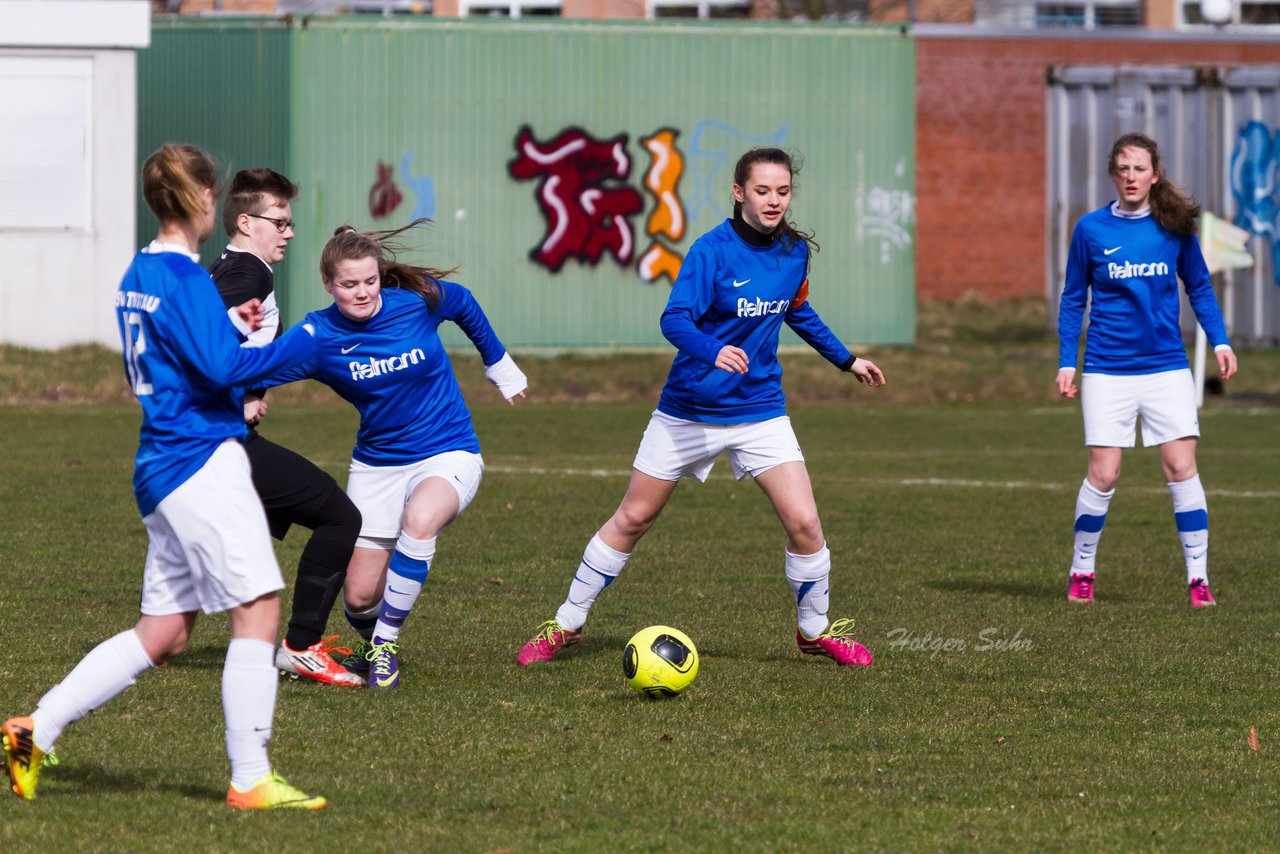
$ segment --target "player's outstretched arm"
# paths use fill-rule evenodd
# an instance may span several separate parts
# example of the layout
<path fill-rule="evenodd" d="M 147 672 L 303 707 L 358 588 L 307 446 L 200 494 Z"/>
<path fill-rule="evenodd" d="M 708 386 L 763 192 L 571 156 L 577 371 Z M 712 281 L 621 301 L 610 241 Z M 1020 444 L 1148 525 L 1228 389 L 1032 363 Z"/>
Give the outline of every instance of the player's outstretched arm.
<path fill-rule="evenodd" d="M 860 383 L 866 383 L 874 387 L 881 387 L 887 384 L 883 373 L 873 362 L 858 356 L 851 364 L 848 370 L 853 373 Z"/>

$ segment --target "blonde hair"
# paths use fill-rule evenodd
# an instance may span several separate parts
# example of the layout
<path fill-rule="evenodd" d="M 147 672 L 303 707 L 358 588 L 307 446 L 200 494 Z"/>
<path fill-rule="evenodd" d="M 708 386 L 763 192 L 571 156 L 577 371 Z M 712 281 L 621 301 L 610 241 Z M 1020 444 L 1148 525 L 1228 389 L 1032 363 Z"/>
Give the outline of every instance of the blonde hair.
<path fill-rule="evenodd" d="M 194 145 L 167 143 L 151 154 L 142 165 L 141 177 L 144 201 L 162 224 L 180 222 L 199 229 L 206 213 L 203 191 L 210 188 L 216 192 L 218 166 L 212 156 Z"/>
<path fill-rule="evenodd" d="M 338 263 L 342 261 L 376 257 L 382 285 L 412 291 L 419 294 L 433 311 L 438 307 L 440 296 L 439 282 L 457 271 L 457 267 L 446 270 L 409 264 L 397 260 L 396 253 L 406 251 L 405 247 L 389 240 L 417 226 L 431 223 L 429 218 L 419 218 L 398 229 L 362 232 L 349 225 L 339 226 L 323 248 L 320 261 L 320 272 L 326 284 L 333 281 Z"/>

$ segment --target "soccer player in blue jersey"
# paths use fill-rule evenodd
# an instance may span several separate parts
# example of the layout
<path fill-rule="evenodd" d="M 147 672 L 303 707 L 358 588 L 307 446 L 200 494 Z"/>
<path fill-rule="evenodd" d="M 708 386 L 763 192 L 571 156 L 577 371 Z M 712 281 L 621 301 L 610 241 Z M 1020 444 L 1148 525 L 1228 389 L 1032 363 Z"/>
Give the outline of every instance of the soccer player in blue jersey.
<path fill-rule="evenodd" d="M 478 490 L 483 470 L 479 441 L 437 329 L 447 320 L 459 326 L 480 353 L 487 376 L 509 403 L 524 397 L 528 382 L 493 330 L 480 305 L 467 288 L 447 279 L 453 273 L 396 261 L 396 247 L 385 241 L 427 220 L 417 220 L 404 228 L 386 232 L 361 233 L 344 227 L 323 248 L 320 267 L 324 286 L 335 302 L 326 309 L 306 315 L 318 331 L 320 344 L 313 359 L 270 380 L 268 386 L 311 377 L 325 384 L 357 408 L 361 416 L 346 489 L 364 522 L 347 573 L 344 597 L 348 621 L 365 640 L 343 663 L 348 669 L 366 671 L 370 688 L 394 688 L 399 682 L 400 632 L 422 589 L 435 554 L 438 535 L 468 506 Z"/>
<path fill-rule="evenodd" d="M 856 357 L 835 337 L 808 301 L 808 269 L 814 236 L 796 228 L 787 218 L 793 190 L 793 160 L 784 150 L 762 147 L 745 153 L 734 166 L 734 216 L 697 239 L 687 253 L 661 318 L 662 333 L 679 350 L 634 461 L 629 486 L 617 510 L 589 542 L 561 607 L 520 650 L 517 660 L 523 666 L 549 660 L 579 641 L 588 613 L 600 592 L 619 576 L 639 539 L 651 528 L 683 476 L 705 481 L 719 453 L 726 451 L 737 479 L 750 473 L 772 505 L 786 533 L 784 572 L 794 593 L 798 620 L 797 643 L 802 653 L 827 656 L 841 665 L 871 665 L 872 653 L 851 638 L 852 620 L 828 619 L 830 557 L 804 459 L 786 411 L 777 352 L 780 329 L 784 323 L 836 367 L 877 388 L 885 383 L 883 373 L 870 361 Z"/>
<path fill-rule="evenodd" d="M 2 725 L 6 764 L 13 792 L 23 798 L 34 798 L 41 762 L 67 727 L 129 688 L 142 673 L 184 651 L 199 612 L 229 611 L 232 635 L 222 675 L 222 694 L 231 780 L 226 803 L 240 809 L 325 807 L 325 798 L 306 796 L 272 771 L 267 755 L 278 681 L 273 658 L 279 615 L 278 591 L 283 587 L 262 508 L 254 493 L 242 440 L 245 435 L 242 394 L 236 389 L 310 358 L 315 349 L 314 329 L 300 327 L 261 349 L 241 349 L 240 344 L 262 317 L 256 300 L 228 312 L 208 274 L 199 266 L 198 245 L 213 232 L 218 165 L 206 153 L 190 145 L 165 145 L 146 159 L 142 170 L 143 198 L 161 223 L 156 239 L 135 257 L 118 289 L 115 301 L 127 377 L 143 411 L 133 483 L 149 542 L 142 589 L 141 616 L 135 626 L 99 644 L 57 685 L 43 696 L 31 716 L 11 718 Z"/>
<path fill-rule="evenodd" d="M 1123 448 L 1134 447 L 1137 418 L 1141 417 L 1143 446 L 1158 445 L 1162 470 L 1172 497 L 1175 521 L 1185 556 L 1190 607 L 1204 608 L 1215 604 L 1207 579 L 1208 518 L 1206 500 L 1195 463 L 1199 431 L 1194 383 L 1180 329 L 1178 279 L 1182 279 L 1190 305 L 1212 346 L 1224 381 L 1236 373 L 1238 366 L 1196 237 L 1199 206 L 1164 176 L 1156 142 L 1141 133 L 1128 133 L 1113 143 L 1108 170 L 1120 198 L 1081 218 L 1073 231 L 1059 313 L 1060 360 L 1056 383 L 1061 396 L 1074 399 L 1081 326 L 1085 305 L 1091 299 L 1080 387 L 1088 458 L 1087 474 L 1077 496 L 1073 556 L 1069 573 L 1068 600 L 1079 603 L 1093 603 L 1097 547 L 1120 470 Z"/>

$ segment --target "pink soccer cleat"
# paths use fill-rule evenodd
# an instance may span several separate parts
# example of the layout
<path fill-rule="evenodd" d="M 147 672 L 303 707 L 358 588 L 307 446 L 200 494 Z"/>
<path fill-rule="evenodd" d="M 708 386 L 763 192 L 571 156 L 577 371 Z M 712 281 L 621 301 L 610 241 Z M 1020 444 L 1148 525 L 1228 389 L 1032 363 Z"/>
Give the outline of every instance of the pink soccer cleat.
<path fill-rule="evenodd" d="M 582 635 L 581 630 L 562 629 L 556 620 L 551 620 L 542 624 L 535 635 L 527 642 L 518 654 L 518 665 L 527 666 L 538 662 L 549 661 L 566 648 L 580 642 Z"/>
<path fill-rule="evenodd" d="M 1085 574 L 1071 574 L 1067 595 L 1068 601 L 1080 604 L 1094 604 L 1093 588 L 1094 576 Z"/>
<path fill-rule="evenodd" d="M 855 665 L 864 667 L 872 664 L 873 656 L 867 648 L 854 640 L 850 635 L 855 621 L 851 619 L 841 619 L 833 622 L 827 631 L 812 639 L 807 638 L 797 630 L 796 640 L 801 653 L 827 656 L 841 666 Z"/>
<path fill-rule="evenodd" d="M 1188 588 L 1189 604 L 1191 608 L 1198 609 L 1216 606 L 1216 602 L 1212 595 L 1208 584 L 1206 580 L 1201 579 L 1189 583 Z"/>

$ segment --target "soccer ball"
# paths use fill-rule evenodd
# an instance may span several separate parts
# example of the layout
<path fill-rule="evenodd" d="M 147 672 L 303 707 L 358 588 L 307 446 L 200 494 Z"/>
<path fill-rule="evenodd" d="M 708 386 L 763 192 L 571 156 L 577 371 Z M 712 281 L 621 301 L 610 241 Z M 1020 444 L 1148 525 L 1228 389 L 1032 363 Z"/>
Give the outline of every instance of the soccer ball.
<path fill-rule="evenodd" d="M 623 654 L 623 671 L 629 685 L 637 691 L 654 698 L 676 696 L 689 687 L 696 678 L 699 668 L 699 657 L 693 642 L 683 632 L 667 626 L 657 625 L 641 630 L 628 641 Z"/>

